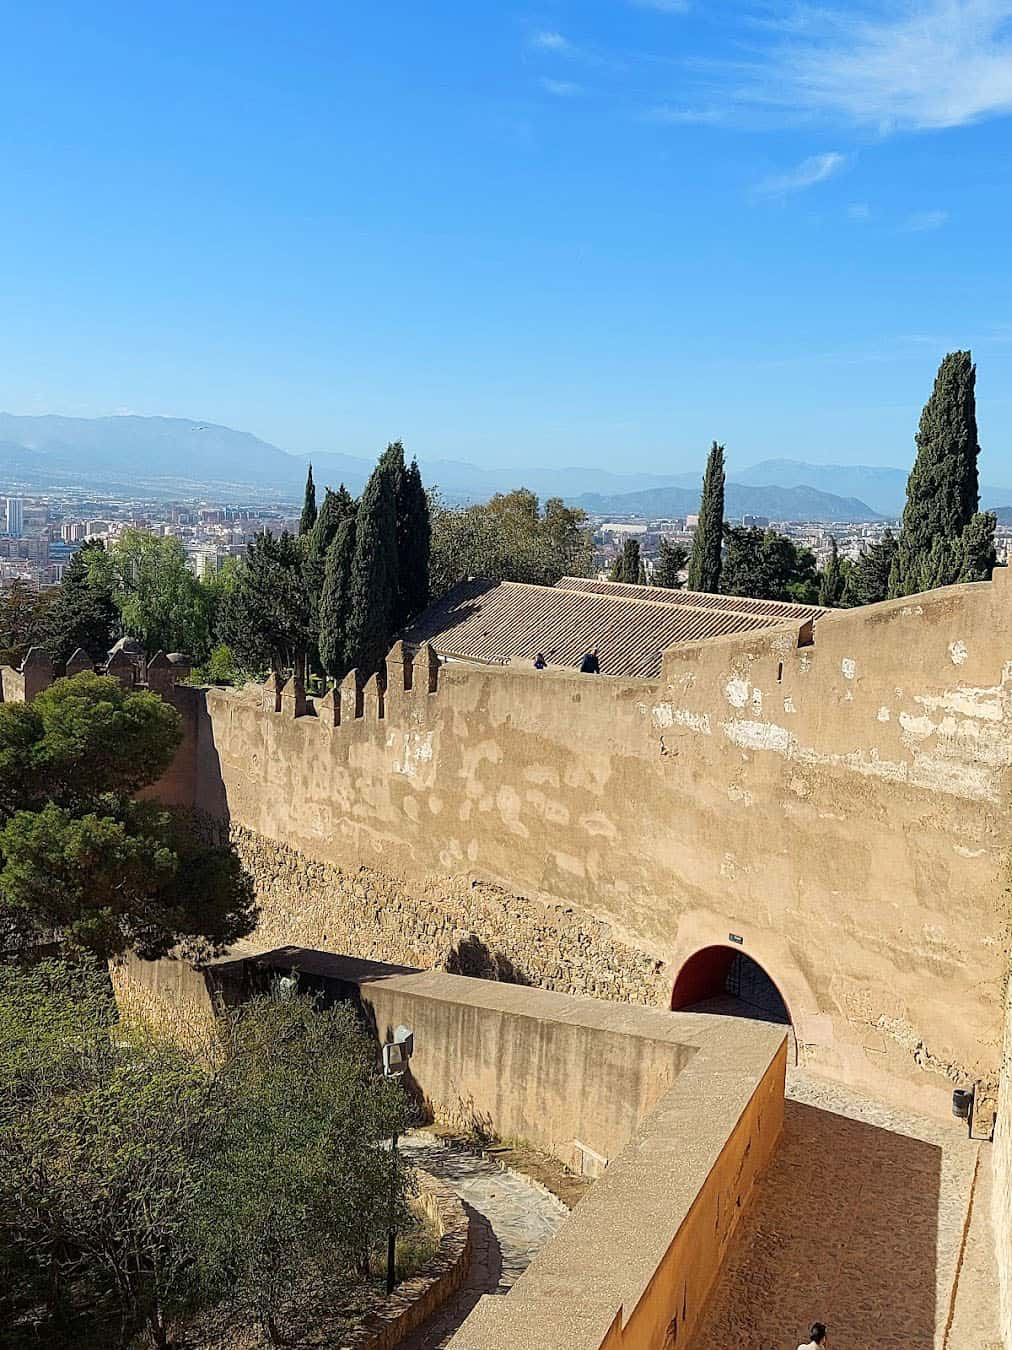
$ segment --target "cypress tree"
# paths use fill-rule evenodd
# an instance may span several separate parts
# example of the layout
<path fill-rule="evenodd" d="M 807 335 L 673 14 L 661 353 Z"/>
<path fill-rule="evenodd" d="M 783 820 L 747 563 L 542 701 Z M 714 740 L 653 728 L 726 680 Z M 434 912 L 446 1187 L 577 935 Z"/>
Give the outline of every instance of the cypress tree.
<path fill-rule="evenodd" d="M 313 527 L 317 519 L 317 513 L 315 484 L 313 478 L 312 465 L 310 462 L 305 487 L 304 502 L 300 519 L 299 536 L 307 534 Z"/>
<path fill-rule="evenodd" d="M 652 582 L 655 586 L 673 589 L 680 588 L 683 584 L 679 575 L 685 569 L 688 562 L 688 554 L 685 548 L 662 537 L 660 541 L 658 560 L 653 573 Z"/>
<path fill-rule="evenodd" d="M 342 679 L 355 664 L 353 655 L 349 654 L 348 635 L 351 571 L 355 552 L 357 516 L 351 513 L 341 521 L 326 556 L 325 572 L 319 609 L 319 655 L 325 669 L 335 681 Z"/>
<path fill-rule="evenodd" d="M 851 607 L 876 603 L 887 599 L 891 569 L 895 560 L 898 545 L 895 535 L 887 529 L 879 542 L 873 544 L 853 565 L 848 575 L 841 604 Z"/>
<path fill-rule="evenodd" d="M 349 668 L 356 667 L 364 679 L 380 669 L 391 643 L 397 595 L 398 577 L 396 504 L 398 475 L 403 462 L 403 453 L 398 446 L 390 446 L 380 459 L 363 492 L 357 511 L 355 545 L 350 570 L 346 660 Z"/>
<path fill-rule="evenodd" d="M 342 484 L 336 494 L 328 486 L 314 525 L 306 535 L 300 537 L 304 552 L 303 573 L 310 606 L 312 627 L 315 636 L 310 653 L 310 660 L 314 666 L 320 665 L 319 638 L 321 626 L 320 610 L 328 552 L 341 522 L 355 513 L 356 503 Z"/>
<path fill-rule="evenodd" d="M 399 473 L 397 487 L 397 542 L 398 576 L 397 601 L 393 618 L 393 631 L 397 632 L 429 605 L 429 577 L 431 542 L 431 521 L 428 501 L 416 459 Z"/>
<path fill-rule="evenodd" d="M 819 605 L 828 608 L 840 606 L 844 588 L 844 580 L 835 536 L 831 536 L 830 556 L 820 576 L 819 585 Z"/>
<path fill-rule="evenodd" d="M 617 557 L 610 572 L 610 579 L 614 581 L 636 584 L 645 584 L 645 570 L 641 558 L 640 546 L 638 540 L 630 537 L 624 541 L 622 552 Z"/>
<path fill-rule="evenodd" d="M 336 493 L 327 486 L 323 503 L 318 512 L 310 534 L 309 546 L 312 553 L 322 561 L 326 558 L 327 553 L 342 520 L 355 513 L 357 503 L 342 483 Z"/>
<path fill-rule="evenodd" d="M 975 370 L 969 350 L 948 353 L 939 366 L 932 394 L 922 412 L 916 438 L 917 454 L 909 479 L 897 551 L 890 577 L 890 595 L 901 596 L 957 581 L 960 577 L 967 547 L 982 567 L 988 555 L 986 519 L 975 523 L 965 546 L 963 539 L 979 508 L 978 452 L 979 448 L 975 407 Z"/>
<path fill-rule="evenodd" d="M 703 480 L 699 517 L 693 539 L 688 579 L 689 590 L 713 593 L 719 593 L 721 574 L 724 514 L 724 487 L 725 483 L 724 446 L 713 441 Z"/>
<path fill-rule="evenodd" d="M 965 528 L 959 542 L 958 565 L 955 580 L 959 582 L 967 582 L 989 580 L 997 562 L 995 546 L 995 534 L 998 516 L 992 512 L 976 512 Z"/>

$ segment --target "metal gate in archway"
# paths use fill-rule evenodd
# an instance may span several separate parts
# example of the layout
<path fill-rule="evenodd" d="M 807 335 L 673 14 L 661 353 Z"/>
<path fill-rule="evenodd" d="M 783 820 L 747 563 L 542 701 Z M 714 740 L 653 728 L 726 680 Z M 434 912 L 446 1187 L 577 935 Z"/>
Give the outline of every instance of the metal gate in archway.
<path fill-rule="evenodd" d="M 724 981 L 724 993 L 742 1002 L 764 1019 L 785 1024 L 790 1024 L 790 1018 L 784 1001 L 775 984 L 762 967 L 744 953 L 735 952 L 730 961 Z"/>

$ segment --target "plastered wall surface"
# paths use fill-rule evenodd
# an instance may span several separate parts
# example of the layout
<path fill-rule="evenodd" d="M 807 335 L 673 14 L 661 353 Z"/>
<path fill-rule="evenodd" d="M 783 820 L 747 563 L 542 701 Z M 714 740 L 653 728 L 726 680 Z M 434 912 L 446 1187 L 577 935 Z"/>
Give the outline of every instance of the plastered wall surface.
<path fill-rule="evenodd" d="M 994 1228 L 1000 1289 L 1001 1329 L 1006 1350 L 1012 1350 L 1012 979 L 1007 985 L 1005 1034 L 992 1162 L 994 1168 L 993 1209 L 992 1219 Z"/>
<path fill-rule="evenodd" d="M 680 966 L 696 950 L 736 935 L 779 985 L 796 1027 L 800 1059 L 810 1068 L 889 1097 L 945 1112 L 953 1084 L 996 1075 L 1000 1053 L 1012 749 L 1012 586 L 1001 572 L 994 583 L 956 587 L 823 619 L 814 646 L 799 647 L 793 629 L 672 649 L 659 682 L 447 665 L 433 693 L 420 678 L 405 692 L 401 666 L 391 661 L 383 715 L 374 682 L 366 688 L 358 718 L 349 694 L 316 717 L 264 709 L 261 690 L 193 692 L 195 805 L 245 833 L 251 855 L 257 838 L 338 869 L 309 883 L 294 911 L 268 850 L 259 869 L 265 922 L 280 936 L 291 916 L 317 914 L 321 931 L 364 932 L 381 916 L 390 884 L 403 896 L 401 960 L 438 961 L 481 921 L 458 897 L 471 881 L 501 887 L 511 964 L 543 983 L 538 957 L 562 915 L 591 949 L 606 923 L 607 941 L 645 961 L 635 996 L 665 1001 Z M 554 987 L 587 989 L 586 970 L 552 964 Z M 444 905 L 454 931 L 434 934 L 428 906 Z M 493 956 L 503 936 L 476 931 Z M 383 880 L 356 892 L 354 876 Z"/>

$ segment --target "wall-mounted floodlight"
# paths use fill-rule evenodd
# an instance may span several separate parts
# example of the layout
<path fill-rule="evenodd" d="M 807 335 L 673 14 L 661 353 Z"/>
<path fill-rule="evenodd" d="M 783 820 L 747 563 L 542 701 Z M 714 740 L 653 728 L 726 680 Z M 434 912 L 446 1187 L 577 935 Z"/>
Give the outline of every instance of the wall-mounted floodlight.
<path fill-rule="evenodd" d="M 385 1043 L 382 1047 L 383 1074 L 388 1077 L 400 1077 L 406 1072 L 410 1058 L 413 1052 L 413 1033 L 407 1026 L 401 1025 L 394 1030 L 392 1041 Z"/>
<path fill-rule="evenodd" d="M 975 1087 L 968 1089 L 955 1089 L 952 1094 L 952 1112 L 955 1117 L 967 1122 L 969 1134 L 972 1138 L 973 1124 L 973 1115 L 975 1103 Z"/>

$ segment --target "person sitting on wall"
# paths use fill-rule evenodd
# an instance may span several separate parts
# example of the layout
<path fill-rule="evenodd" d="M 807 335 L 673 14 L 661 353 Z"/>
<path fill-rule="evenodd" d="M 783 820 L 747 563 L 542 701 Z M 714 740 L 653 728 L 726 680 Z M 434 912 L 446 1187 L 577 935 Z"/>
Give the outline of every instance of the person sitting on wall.
<path fill-rule="evenodd" d="M 582 673 L 600 673 L 600 667 L 598 655 L 598 648 L 596 647 L 584 654 L 579 663 L 579 671 Z"/>
<path fill-rule="evenodd" d="M 828 1334 L 826 1326 L 820 1322 L 813 1322 L 809 1331 L 809 1341 L 799 1346 L 797 1350 L 819 1350 L 828 1344 L 827 1338 Z"/>
<path fill-rule="evenodd" d="M 542 670 L 547 668 L 547 662 L 543 653 L 539 652 L 536 656 L 533 663 L 533 667 L 538 670 Z"/>

